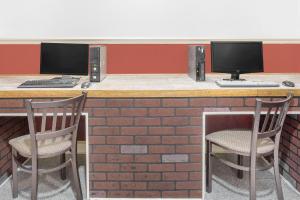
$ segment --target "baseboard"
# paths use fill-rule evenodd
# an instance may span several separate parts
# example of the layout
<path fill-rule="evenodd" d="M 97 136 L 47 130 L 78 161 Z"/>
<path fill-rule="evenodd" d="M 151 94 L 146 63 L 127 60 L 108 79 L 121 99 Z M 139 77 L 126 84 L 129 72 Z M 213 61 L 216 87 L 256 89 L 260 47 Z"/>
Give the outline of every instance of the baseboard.
<path fill-rule="evenodd" d="M 0 187 L 1 187 L 8 181 L 11 176 L 11 174 L 10 176 L 7 172 L 1 176 L 0 179 Z"/>
<path fill-rule="evenodd" d="M 299 196 L 300 194 L 300 193 L 288 180 L 282 175 L 281 174 L 281 179 L 284 180 L 287 185 L 289 185 L 290 189 L 291 187 L 293 191 L 295 191 Z"/>

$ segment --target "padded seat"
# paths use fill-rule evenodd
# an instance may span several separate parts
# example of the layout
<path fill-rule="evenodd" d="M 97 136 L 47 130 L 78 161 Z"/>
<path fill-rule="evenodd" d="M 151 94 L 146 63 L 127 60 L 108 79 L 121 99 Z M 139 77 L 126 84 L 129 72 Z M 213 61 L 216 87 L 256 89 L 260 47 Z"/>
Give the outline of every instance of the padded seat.
<path fill-rule="evenodd" d="M 252 131 L 250 130 L 242 130 L 232 129 L 230 130 L 225 130 L 219 131 L 209 134 L 206 136 L 206 140 L 207 140 L 220 146 L 228 149 L 234 151 L 245 153 L 250 155 L 251 143 L 251 139 Z M 270 138 L 265 138 L 261 139 L 258 139 L 257 144 L 257 152 L 258 154 L 262 154 L 270 152 L 274 150 L 275 144 Z"/>
<path fill-rule="evenodd" d="M 72 143 L 70 139 L 66 139 L 61 137 L 59 138 L 43 140 L 38 142 L 38 157 L 54 154 L 59 153 L 66 150 L 71 147 Z M 31 146 L 31 139 L 29 134 L 27 135 L 21 136 L 10 140 L 9 143 L 12 147 L 16 149 L 21 155 L 27 157 L 31 157 L 31 151 L 32 153 Z"/>

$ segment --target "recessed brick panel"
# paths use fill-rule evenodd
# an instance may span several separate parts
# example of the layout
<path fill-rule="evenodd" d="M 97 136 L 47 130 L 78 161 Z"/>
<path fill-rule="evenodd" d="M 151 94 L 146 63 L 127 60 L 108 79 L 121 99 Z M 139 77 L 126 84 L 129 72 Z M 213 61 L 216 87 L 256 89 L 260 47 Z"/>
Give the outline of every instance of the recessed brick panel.
<path fill-rule="evenodd" d="M 122 182 L 121 185 L 121 189 L 126 190 L 146 190 L 147 186 L 147 183 L 145 182 Z"/>
<path fill-rule="evenodd" d="M 121 135 L 146 135 L 147 133 L 147 127 L 122 127 L 121 130 Z"/>
<path fill-rule="evenodd" d="M 167 182 L 161 181 L 159 182 L 149 182 L 148 184 L 148 188 L 151 190 L 174 190 L 175 188 L 175 182 Z"/>
<path fill-rule="evenodd" d="M 161 105 L 161 100 L 159 99 L 135 99 L 134 104 L 135 107 L 160 107 Z"/>
<path fill-rule="evenodd" d="M 149 127 L 149 135 L 171 135 L 175 134 L 175 129 L 174 127 L 170 127 L 163 126 L 159 127 Z"/>
<path fill-rule="evenodd" d="M 166 180 L 171 181 L 169 180 L 175 181 L 184 180 L 188 180 L 188 176 L 189 176 L 188 172 L 164 172 L 163 175 L 163 180 Z"/>
<path fill-rule="evenodd" d="M 147 153 L 147 146 L 145 145 L 122 145 L 121 148 L 121 153 L 124 154 L 143 154 Z"/>
<path fill-rule="evenodd" d="M 173 108 L 149 108 L 149 116 L 174 116 L 175 114 L 175 109 Z"/>
<path fill-rule="evenodd" d="M 177 191 L 163 191 L 162 193 L 162 197 L 165 198 L 185 198 L 190 195 L 188 195 L 188 190 L 179 190 Z"/>
<path fill-rule="evenodd" d="M 136 136 L 135 139 L 135 144 L 160 144 L 161 142 L 161 137 L 159 136 Z"/>
<path fill-rule="evenodd" d="M 160 198 L 161 196 L 161 192 L 159 191 L 135 191 L 135 198 Z"/>
<path fill-rule="evenodd" d="M 24 107 L 24 100 L 20 99 L 1 99 L 0 102 L 1 108 L 20 108 Z"/>
<path fill-rule="evenodd" d="M 175 165 L 173 164 L 150 164 L 149 167 L 149 171 L 159 172 L 170 171 L 175 171 Z"/>
<path fill-rule="evenodd" d="M 108 163 L 129 163 L 134 161 L 134 159 L 133 155 L 115 154 L 106 154 L 107 158 L 106 159 Z"/>
<path fill-rule="evenodd" d="M 133 198 L 134 196 L 134 195 L 133 191 L 126 191 L 122 190 L 120 191 L 108 191 L 107 196 L 109 198 Z"/>
<path fill-rule="evenodd" d="M 136 173 L 135 176 L 135 180 L 138 181 L 157 181 L 161 180 L 161 173 L 156 173 L 150 172 L 152 173 Z"/>
<path fill-rule="evenodd" d="M 299 135 L 300 129 L 300 115 L 295 116 L 291 115 L 292 116 L 287 116 L 285 123 L 283 127 L 282 136 L 280 146 L 280 158 L 281 160 L 280 165 L 283 176 L 299 191 L 300 191 L 300 140 L 300 133 Z M 298 99 L 293 103 L 298 103 Z"/>
<path fill-rule="evenodd" d="M 165 163 L 169 163 L 184 162 L 188 162 L 188 155 L 186 154 L 169 154 L 167 155 L 162 155 L 162 162 Z"/>
<path fill-rule="evenodd" d="M 133 173 L 107 173 L 107 180 L 120 181 L 126 181 L 133 180 Z"/>
<path fill-rule="evenodd" d="M 28 133 L 27 117 L 1 117 L 0 120 L 0 184 L 6 179 L 1 177 L 7 177 L 11 175 L 11 168 L 12 170 L 11 161 L 11 147 L 8 143 L 9 140 L 23 135 L 27 133 Z M 11 100 L 12 106 L 17 106 L 20 104 L 17 102 L 22 102 L 21 100 L 14 103 L 12 102 L 15 100 Z"/>
<path fill-rule="evenodd" d="M 150 154 L 146 155 L 135 155 L 135 162 L 138 163 L 160 163 L 161 161 L 161 156 L 158 154 Z"/>
<path fill-rule="evenodd" d="M 188 105 L 188 99 L 186 98 L 171 98 L 167 99 L 163 99 L 162 103 L 163 107 L 187 107 Z"/>
<path fill-rule="evenodd" d="M 106 139 L 106 143 L 109 144 L 133 144 L 134 139 L 133 136 L 107 136 Z"/>
<path fill-rule="evenodd" d="M 120 168 L 122 172 L 143 172 L 147 171 L 147 165 L 145 164 L 128 163 L 127 163 L 125 164 L 121 164 L 121 167 Z"/>

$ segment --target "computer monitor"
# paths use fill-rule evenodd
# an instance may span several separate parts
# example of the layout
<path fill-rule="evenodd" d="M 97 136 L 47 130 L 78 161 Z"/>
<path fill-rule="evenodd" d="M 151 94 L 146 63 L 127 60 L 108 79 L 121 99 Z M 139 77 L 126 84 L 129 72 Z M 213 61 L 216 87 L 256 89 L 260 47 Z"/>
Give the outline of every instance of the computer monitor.
<path fill-rule="evenodd" d="M 41 51 L 40 74 L 50 74 L 71 75 L 88 75 L 88 66 L 89 44 L 80 44 L 58 43 L 41 43 Z"/>
<path fill-rule="evenodd" d="M 263 72 L 263 59 L 262 42 L 211 42 L 212 64 L 212 72 L 231 73 L 231 80 L 242 80 L 238 78 L 240 74 L 245 73 Z"/>

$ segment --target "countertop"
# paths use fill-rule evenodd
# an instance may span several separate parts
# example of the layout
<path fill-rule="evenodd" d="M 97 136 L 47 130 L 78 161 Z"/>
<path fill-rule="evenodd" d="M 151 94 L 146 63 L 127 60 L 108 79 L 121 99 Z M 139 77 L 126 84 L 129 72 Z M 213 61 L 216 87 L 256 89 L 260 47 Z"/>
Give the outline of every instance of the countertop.
<path fill-rule="evenodd" d="M 121 75 L 117 74 L 109 75 L 100 83 L 92 83 L 90 87 L 87 89 L 89 97 L 108 98 L 144 97 L 227 97 L 231 96 L 235 97 L 244 96 L 284 96 L 289 91 L 293 92 L 295 96 L 300 96 L 300 74 L 267 74 L 263 73 L 253 74 L 244 74 L 240 76 L 248 80 L 261 81 L 272 81 L 280 83 L 285 80 L 293 81 L 296 84 L 294 88 L 284 86 L 268 88 L 222 88 L 216 85 L 214 81 L 229 77 L 229 74 L 214 74 L 206 74 L 206 81 L 202 82 L 196 82 L 187 75 L 185 74 L 135 74 Z M 88 81 L 88 77 L 86 76 L 81 77 L 79 84 L 73 88 L 18 88 L 16 87 L 26 80 L 54 78 L 54 76 L 35 75 L 29 76 L 3 75 L 0 78 L 0 98 L 53 98 L 74 96 L 80 94 L 83 89 L 80 86 L 83 81 Z"/>

